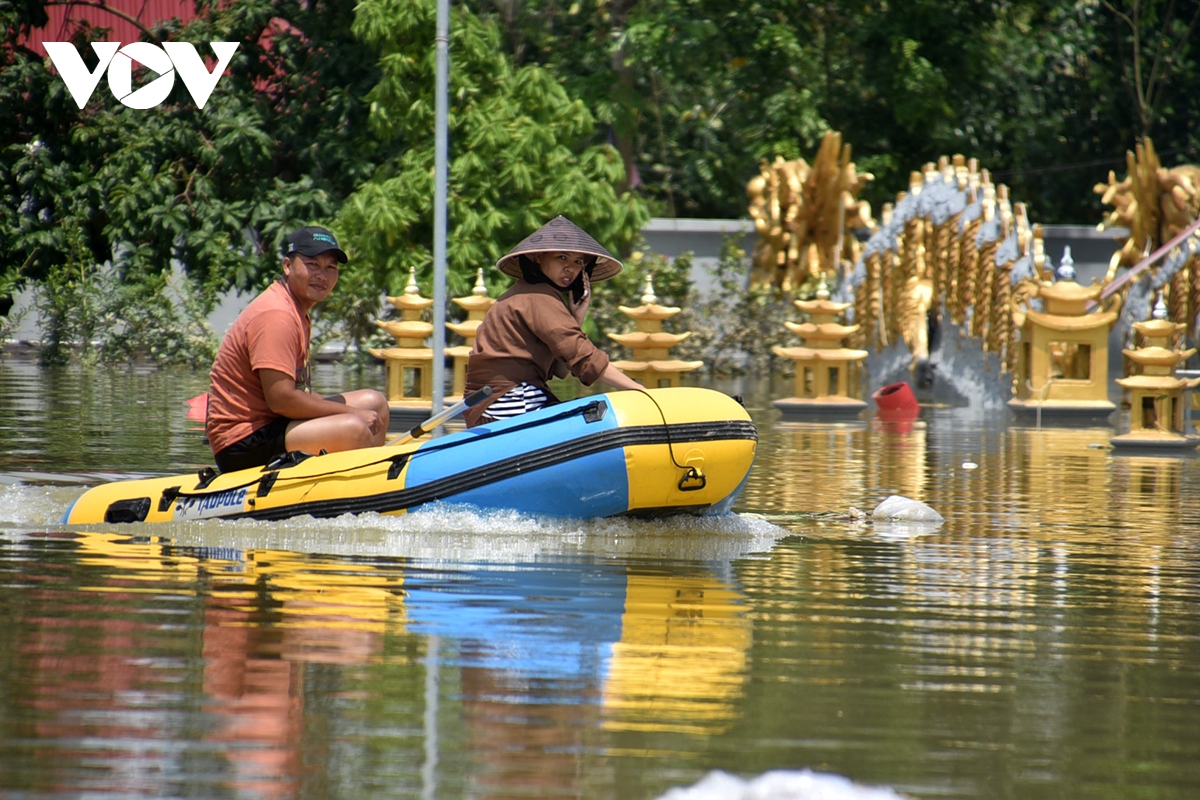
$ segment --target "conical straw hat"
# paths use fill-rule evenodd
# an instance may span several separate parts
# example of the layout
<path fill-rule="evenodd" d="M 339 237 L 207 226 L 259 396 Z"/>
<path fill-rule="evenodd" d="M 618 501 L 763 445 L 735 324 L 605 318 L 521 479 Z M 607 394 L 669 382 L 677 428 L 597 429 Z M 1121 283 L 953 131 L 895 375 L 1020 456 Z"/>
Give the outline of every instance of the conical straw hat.
<path fill-rule="evenodd" d="M 623 268 L 623 264 L 592 237 L 564 216 L 560 215 L 547 223 L 523 240 L 497 262 L 497 268 L 509 276 L 517 278 L 522 277 L 518 255 L 539 252 L 577 252 L 592 255 L 597 258 L 591 278 L 592 282 L 601 281 L 616 276 Z"/>

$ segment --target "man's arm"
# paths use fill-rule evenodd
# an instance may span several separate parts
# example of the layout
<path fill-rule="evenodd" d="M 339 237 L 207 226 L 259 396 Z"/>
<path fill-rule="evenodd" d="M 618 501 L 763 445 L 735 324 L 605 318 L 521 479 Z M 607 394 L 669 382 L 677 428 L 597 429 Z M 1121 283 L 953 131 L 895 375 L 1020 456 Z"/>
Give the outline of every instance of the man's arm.
<path fill-rule="evenodd" d="M 306 392 L 298 388 L 292 376 L 280 371 L 269 369 L 259 369 L 258 374 L 263 386 L 265 400 L 270 408 L 275 413 L 292 420 L 304 420 L 349 413 L 358 415 L 367 423 L 373 434 L 378 434 L 385 423 L 375 411 L 369 409 L 353 407 L 341 402 Z"/>

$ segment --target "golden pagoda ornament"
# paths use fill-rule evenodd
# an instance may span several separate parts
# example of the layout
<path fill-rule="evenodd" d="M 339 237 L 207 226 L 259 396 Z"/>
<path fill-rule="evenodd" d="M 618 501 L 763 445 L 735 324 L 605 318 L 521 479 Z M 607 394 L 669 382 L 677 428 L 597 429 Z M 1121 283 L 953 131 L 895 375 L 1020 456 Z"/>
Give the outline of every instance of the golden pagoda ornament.
<path fill-rule="evenodd" d="M 1107 309 L 1089 313 L 1088 306 L 1097 302 L 1104 287 L 1097 283 L 1086 287 L 1076 283 L 1073 259 L 1067 246 L 1053 282 L 1036 280 L 1027 283 L 1031 293 L 1014 293 L 1012 304 L 1013 324 L 1021 330 L 1013 377 L 1014 398 L 1007 404 L 1014 412 L 1053 416 L 1084 419 L 1108 416 L 1117 407 L 1108 398 L 1108 335 L 1118 317 L 1119 301 L 1116 297 Z M 1018 306 L 1033 297 L 1042 298 L 1042 310 Z"/>
<path fill-rule="evenodd" d="M 1187 326 L 1169 320 L 1167 307 L 1160 294 L 1150 320 L 1132 324 L 1143 340 L 1142 346 L 1135 349 L 1123 349 L 1123 353 L 1136 365 L 1139 372 L 1116 381 L 1130 393 L 1129 431 L 1110 440 L 1111 445 L 1120 448 L 1180 449 L 1197 447 L 1200 437 L 1190 433 L 1190 408 L 1184 394 L 1200 385 L 1200 377 L 1190 380 L 1177 377 L 1174 373 L 1178 366 L 1197 352 L 1194 348 L 1181 351 L 1173 349 L 1172 342 Z"/>
<path fill-rule="evenodd" d="M 623 334 L 608 333 L 609 338 L 634 351 L 632 360 L 612 362 L 616 367 L 648 388 L 678 387 L 683 374 L 693 371 L 703 366 L 704 361 L 685 361 L 669 358 L 669 349 L 691 336 L 690 331 L 679 334 L 662 331 L 663 321 L 676 315 L 682 310 L 678 307 L 668 307 L 660 305 L 654 291 L 651 274 L 647 273 L 641 301 L 642 305 L 634 308 L 619 306 L 620 311 L 635 321 L 637 331 Z"/>
<path fill-rule="evenodd" d="M 397 347 L 370 349 L 371 354 L 385 361 L 387 395 L 393 419 L 403 423 L 418 417 L 425 419 L 432 407 L 432 382 L 433 350 L 424 343 L 433 332 L 433 324 L 422 320 L 422 312 L 435 302 L 421 296 L 415 279 L 415 269 L 410 269 L 409 281 L 401 296 L 385 298 L 402 314 L 399 320 L 376 320 L 376 325 L 397 338 Z"/>
<path fill-rule="evenodd" d="M 464 392 L 466 371 L 470 354 L 478 328 L 487 312 L 497 301 L 488 296 L 482 268 L 477 271 L 476 281 L 470 296 L 452 299 L 454 303 L 467 311 L 467 319 L 459 323 L 446 323 L 446 327 L 466 340 L 465 344 L 446 348 L 445 353 L 453 358 L 453 373 L 452 394 L 460 399 Z"/>
<path fill-rule="evenodd" d="M 852 304 L 829 301 L 830 293 L 822 273 L 814 301 L 795 300 L 794 305 L 809 316 L 810 322 L 801 323 L 785 322 L 786 328 L 803 339 L 803 347 L 773 347 L 773 353 L 795 361 L 795 396 L 774 401 L 773 405 L 786 417 L 805 416 L 855 416 L 868 405 L 862 398 L 862 363 L 868 355 L 867 351 L 844 347 L 844 340 L 858 331 L 860 326 L 841 324 L 835 320 Z"/>

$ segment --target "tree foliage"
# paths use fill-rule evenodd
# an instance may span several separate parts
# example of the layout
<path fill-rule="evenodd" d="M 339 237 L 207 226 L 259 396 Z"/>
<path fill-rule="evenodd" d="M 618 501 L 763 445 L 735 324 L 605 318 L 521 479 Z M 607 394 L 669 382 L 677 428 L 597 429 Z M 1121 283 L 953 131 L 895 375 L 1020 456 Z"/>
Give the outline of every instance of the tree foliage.
<path fill-rule="evenodd" d="M 204 109 L 198 109 L 179 80 L 168 101 L 150 110 L 131 110 L 117 102 L 102 81 L 84 109 L 79 109 L 48 62 L 22 47 L 8 49 L 0 87 L 0 106 L 15 112 L 0 114 L 4 146 L 0 169 L 4 260 L 42 288 L 45 325 L 51 332 L 68 329 L 66 298 L 79 284 L 75 274 L 94 288 L 111 284 L 83 273 L 108 270 L 119 278 L 117 285 L 161 288 L 174 262 L 184 265 L 201 306 L 209 306 L 221 289 L 260 286 L 277 273 L 281 238 L 295 226 L 333 217 L 342 199 L 365 177 L 384 146 L 365 130 L 366 110 L 360 99 L 377 76 L 373 61 L 350 32 L 352 10 L 340 3 L 279 3 L 257 0 L 225 4 L 204 1 L 200 17 L 185 26 L 169 21 L 152 33 L 159 39 L 190 41 L 207 54 L 209 41 L 237 41 L 240 47 Z M 9 6 L 2 21 L 10 40 L 36 19 L 42 3 Z M 74 40 L 91 69 L 96 65 L 87 40 L 103 38 L 103 29 L 83 29 Z M 161 317 L 161 335 L 169 338 L 176 319 Z"/>
<path fill-rule="evenodd" d="M 204 110 L 198 109 L 180 85 L 163 105 L 143 112 L 126 109 L 100 86 L 85 109 L 78 110 L 48 62 L 21 48 L 9 50 L 0 92 L 5 107 L 22 110 L 4 121 L 5 158 L 0 173 L 0 191 L 4 191 L 4 255 L 24 279 L 40 283 L 45 299 L 42 309 L 49 330 L 80 333 L 56 315 L 69 313 L 64 297 L 75 295 L 79 270 L 110 269 L 125 283 L 151 285 L 180 262 L 207 304 L 223 289 L 260 287 L 277 273 L 279 249 L 286 231 L 299 225 L 334 220 L 363 266 L 324 311 L 345 318 L 351 338 L 365 338 L 380 291 L 397 290 L 410 266 L 428 275 L 432 235 L 434 2 L 276 3 L 259 0 L 226 4 L 205 1 L 199 18 L 185 26 L 170 22 L 154 34 L 207 47 L 207 41 L 238 41 L 239 49 Z M 611 147 L 589 141 L 595 124 L 589 109 L 542 68 L 512 66 L 500 50 L 496 28 L 462 9 L 455 13 L 449 256 L 452 289 L 465 289 L 478 266 L 494 262 L 503 249 L 557 213 L 566 213 L 615 250 L 627 246 L 649 215 L 641 198 L 615 190 L 624 181 L 621 161 Z M 38 19 L 43 3 L 32 2 L 2 19 L 11 38 Z M 103 38 L 103 30 L 83 30 L 75 42 L 86 53 L 85 40 Z"/>
<path fill-rule="evenodd" d="M 1097 221 L 1103 214 L 1091 185 L 1124 166 L 1124 154 L 1140 136 L 1152 135 L 1166 167 L 1193 160 L 1200 149 L 1200 75 L 1196 55 L 1200 0 L 908 0 L 571 0 L 466 0 L 452 4 L 448 263 L 451 293 L 467 292 L 475 271 L 553 215 L 564 212 L 613 250 L 627 251 L 647 216 L 743 217 L 746 185 L 763 160 L 811 155 L 826 130 L 840 130 L 860 169 L 876 174 L 864 195 L 877 206 L 907 187 L 908 172 L 945 153 L 975 157 L 1044 223 Z M 276 274 L 284 232 L 303 223 L 333 224 L 356 255 L 356 266 L 322 312 L 356 340 L 368 337 L 379 292 L 397 293 L 413 268 L 427 288 L 432 257 L 434 0 L 240 0 L 234 3 L 198 0 L 199 17 L 188 24 L 167 20 L 145 34 L 152 41 L 239 42 L 237 53 L 204 109 L 197 109 L 182 85 L 158 108 L 134 112 L 115 101 L 102 82 L 85 109 L 78 109 L 50 64 L 19 44 L 23 32 L 46 21 L 44 0 L 0 4 L 5 40 L 0 62 L 0 314 L 8 314 L 4 296 L 32 281 L 52 337 L 108 336 L 116 353 L 148 348 L 158 328 L 161 358 L 185 358 L 196 337 L 171 338 L 224 289 L 261 287 Z M 122 288 L 127 305 L 166 293 L 173 262 L 187 271 L 189 306 L 172 303 L 136 321 L 128 314 L 94 316 L 95 330 L 63 320 L 87 292 Z M 99 28 L 77 31 L 76 45 L 105 37 Z"/>
<path fill-rule="evenodd" d="M 571 97 L 550 72 L 538 66 L 516 66 L 502 51 L 498 28 L 461 8 L 454 8 L 451 24 L 453 79 L 449 100 L 450 159 L 448 179 L 448 284 L 451 292 L 468 293 L 478 268 L 493 265 L 508 248 L 555 216 L 563 213 L 615 252 L 626 248 L 650 216 L 644 200 L 628 191 L 617 193 L 625 172 L 614 148 L 590 141 L 597 124 L 586 103 Z M 359 4 L 354 30 L 362 40 L 379 52 L 380 79 L 368 95 L 371 129 L 382 139 L 401 143 L 401 152 L 378 164 L 375 174 L 349 197 L 339 217 L 340 228 L 381 285 L 399 293 L 411 268 L 427 286 L 432 266 L 435 118 L 434 75 L 435 0 L 365 0 Z M 493 269 L 484 271 L 490 282 L 509 283 Z"/>
<path fill-rule="evenodd" d="M 364 131 L 365 111 L 359 99 L 374 79 L 373 63 L 348 31 L 353 12 L 338 3 L 279 3 L 251 0 L 234 4 L 201 3 L 202 16 L 187 25 L 169 24 L 158 32 L 159 37 L 193 42 L 204 53 L 212 40 L 240 42 L 235 58 L 204 109 L 197 108 L 179 81 L 169 101 L 151 110 L 126 109 L 100 85 L 85 109 L 77 109 L 49 63 L 28 52 L 12 52 L 3 83 L 5 106 L 23 110 L 7 120 L 3 183 L 9 208 L 17 208 L 24 224 L 8 246 L 9 255 L 28 262 L 27 276 L 42 277 L 50 266 L 66 260 L 68 230 L 83 228 L 88 249 L 99 264 L 111 260 L 123 274 L 159 274 L 176 258 L 207 288 L 249 287 L 274 268 L 282 234 L 296 223 L 331 216 L 341 199 L 364 177 L 380 145 Z M 10 33 L 20 23 L 9 18 Z"/>
<path fill-rule="evenodd" d="M 858 167 L 877 176 L 864 195 L 877 206 L 907 187 L 909 172 L 942 155 L 962 153 L 996 173 L 1040 222 L 1093 222 L 1103 215 L 1090 186 L 1110 168 L 1119 170 L 1137 137 L 1152 134 L 1180 161 L 1195 157 L 1198 135 L 1191 124 L 1200 101 L 1200 77 L 1195 68 L 1197 0 L 1006 0 L 994 4 L 963 0 L 911 0 L 902 4 L 869 0 L 623 0 L 469 0 L 502 25 L 506 42 L 520 62 L 541 64 L 557 73 L 572 93 L 597 108 L 597 116 L 629 158 L 657 212 L 666 216 L 737 217 L 745 215 L 744 187 L 762 159 L 793 158 L 813 153 L 826 130 L 838 130 L 853 147 Z"/>

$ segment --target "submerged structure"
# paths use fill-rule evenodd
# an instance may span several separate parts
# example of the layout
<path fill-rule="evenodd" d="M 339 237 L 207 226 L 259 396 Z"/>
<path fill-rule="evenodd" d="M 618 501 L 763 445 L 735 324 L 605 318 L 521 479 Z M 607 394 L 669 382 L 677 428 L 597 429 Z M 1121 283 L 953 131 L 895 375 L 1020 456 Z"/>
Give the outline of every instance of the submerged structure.
<path fill-rule="evenodd" d="M 1020 293 L 1013 301 L 1013 321 L 1020 331 L 1013 377 L 1014 398 L 1007 403 L 1013 411 L 1084 418 L 1105 417 L 1115 410 L 1115 404 L 1108 399 L 1108 335 L 1117 318 L 1120 304 L 1115 298 L 1107 309 L 1089 312 L 1088 307 L 1099 299 L 1102 285 L 1082 286 L 1075 281 L 1075 272 L 1068 252 L 1060 265 L 1054 282 L 1031 279 L 1026 282 L 1029 297 L 1023 310 L 1020 303 L 1026 296 Z M 1041 299 L 1041 310 L 1031 307 L 1033 299 Z"/>
<path fill-rule="evenodd" d="M 459 323 L 446 322 L 446 328 L 462 337 L 465 341 L 463 345 L 448 347 L 444 350 L 453 360 L 452 394 L 459 399 L 463 398 L 468 360 L 478 328 L 487 312 L 497 300 L 488 296 L 482 268 L 477 271 L 476 279 L 471 295 L 453 299 L 454 303 L 467 311 L 467 319 Z"/>
<path fill-rule="evenodd" d="M 681 376 L 703 366 L 704 361 L 686 361 L 670 358 L 669 350 L 689 337 L 691 332 L 673 333 L 663 331 L 663 322 L 681 312 L 680 307 L 669 307 L 659 304 L 654 291 L 651 275 L 647 273 L 640 306 L 636 307 L 619 306 L 619 310 L 635 321 L 636 331 L 623 334 L 608 333 L 609 338 L 633 351 L 633 359 L 613 362 L 616 367 L 648 388 L 679 387 Z"/>
<path fill-rule="evenodd" d="M 862 398 L 862 363 L 868 351 L 844 347 L 844 340 L 856 333 L 860 326 L 842 324 L 836 320 L 851 304 L 830 301 L 827 287 L 822 279 L 814 301 L 795 300 L 794 305 L 809 317 L 810 321 L 801 323 L 785 322 L 786 327 L 804 340 L 802 346 L 772 348 L 775 354 L 795 362 L 794 396 L 774 401 L 773 405 L 787 417 L 825 416 L 830 415 L 855 416 L 868 405 Z"/>
<path fill-rule="evenodd" d="M 1177 350 L 1171 345 L 1183 332 L 1186 326 L 1167 320 L 1167 307 L 1160 295 L 1151 320 L 1135 323 L 1133 327 L 1143 340 L 1142 346 L 1122 351 L 1131 363 L 1130 375 L 1116 381 L 1130 393 L 1129 431 L 1110 440 L 1111 445 L 1118 448 L 1166 448 L 1170 449 L 1193 448 L 1200 444 L 1200 437 L 1191 432 L 1191 410 L 1186 398 L 1186 392 L 1200 386 L 1200 377 L 1189 380 L 1175 376 L 1175 368 L 1196 353 L 1196 349 Z"/>
<path fill-rule="evenodd" d="M 370 353 L 386 363 L 386 393 L 392 413 L 392 419 L 402 424 L 428 417 L 432 407 L 433 386 L 432 381 L 433 350 L 425 343 L 433 332 L 433 325 L 423 319 L 423 311 L 431 306 L 434 301 L 421 296 L 415 279 L 415 270 L 410 269 L 409 279 L 403 294 L 385 299 L 400 312 L 400 320 L 376 320 L 376 325 L 396 338 L 396 347 L 371 349 Z"/>

